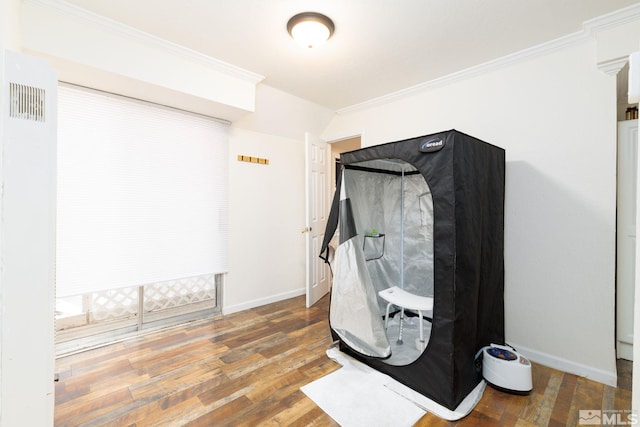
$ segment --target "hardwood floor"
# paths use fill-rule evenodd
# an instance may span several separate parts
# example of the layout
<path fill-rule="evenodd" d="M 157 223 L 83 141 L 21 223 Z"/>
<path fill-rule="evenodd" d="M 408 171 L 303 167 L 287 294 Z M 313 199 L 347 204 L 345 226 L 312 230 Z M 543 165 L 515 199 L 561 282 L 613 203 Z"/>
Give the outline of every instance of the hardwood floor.
<path fill-rule="evenodd" d="M 56 360 L 60 379 L 56 387 L 55 426 L 253 426 L 260 425 L 283 426 L 338 426 L 335 422 L 300 391 L 300 387 L 341 367 L 327 358 L 325 352 L 331 342 L 327 321 L 329 301 L 327 297 L 310 309 L 304 308 L 304 297 L 300 297 L 209 320 L 195 322 Z M 579 410 L 629 410 L 631 405 L 631 362 L 619 363 L 619 388 L 614 388 L 535 364 L 533 368 L 534 389 L 527 397 L 505 394 L 488 387 L 478 405 L 470 415 L 456 423 L 450 423 L 427 413 L 415 426 L 554 426 L 577 425 Z"/>

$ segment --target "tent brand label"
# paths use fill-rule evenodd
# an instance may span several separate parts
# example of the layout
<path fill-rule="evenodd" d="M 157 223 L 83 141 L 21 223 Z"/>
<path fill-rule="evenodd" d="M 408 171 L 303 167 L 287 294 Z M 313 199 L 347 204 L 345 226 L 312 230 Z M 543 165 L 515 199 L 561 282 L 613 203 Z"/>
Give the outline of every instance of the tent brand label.
<path fill-rule="evenodd" d="M 444 141 L 440 138 L 433 138 L 428 140 L 421 143 L 420 147 L 420 151 L 426 153 L 435 152 L 441 150 L 444 146 Z"/>

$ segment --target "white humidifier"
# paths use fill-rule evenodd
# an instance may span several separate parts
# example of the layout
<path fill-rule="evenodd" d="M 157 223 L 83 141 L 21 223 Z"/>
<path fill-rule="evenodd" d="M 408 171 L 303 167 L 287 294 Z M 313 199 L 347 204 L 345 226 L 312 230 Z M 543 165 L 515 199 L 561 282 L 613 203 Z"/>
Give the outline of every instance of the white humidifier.
<path fill-rule="evenodd" d="M 484 379 L 492 386 L 502 391 L 520 394 L 524 394 L 529 393 L 532 389 L 532 379 L 531 364 L 529 360 L 510 347 L 492 344 L 483 349 L 482 372 Z"/>

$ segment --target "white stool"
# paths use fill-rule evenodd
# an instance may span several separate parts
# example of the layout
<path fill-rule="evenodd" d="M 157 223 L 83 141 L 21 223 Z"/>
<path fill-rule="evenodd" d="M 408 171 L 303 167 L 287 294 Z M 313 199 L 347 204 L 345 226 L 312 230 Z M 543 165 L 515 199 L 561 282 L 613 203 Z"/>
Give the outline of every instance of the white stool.
<path fill-rule="evenodd" d="M 407 309 L 418 311 L 419 319 L 420 342 L 424 343 L 422 318 L 423 312 L 429 312 L 433 317 L 433 307 L 434 301 L 432 297 L 425 297 L 416 295 L 395 286 L 377 293 L 381 298 L 388 302 L 386 309 L 385 320 L 385 329 L 387 328 L 390 308 L 392 304 L 401 308 L 400 331 L 400 335 L 398 341 L 400 344 L 402 341 L 402 322 L 404 314 L 404 310 Z"/>

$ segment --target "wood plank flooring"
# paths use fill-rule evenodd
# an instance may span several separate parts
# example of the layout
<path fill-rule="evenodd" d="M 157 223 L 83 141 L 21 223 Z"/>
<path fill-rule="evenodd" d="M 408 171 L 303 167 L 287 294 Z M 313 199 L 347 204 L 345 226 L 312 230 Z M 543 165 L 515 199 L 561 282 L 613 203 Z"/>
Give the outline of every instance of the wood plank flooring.
<path fill-rule="evenodd" d="M 199 321 L 59 359 L 56 364 L 60 379 L 56 386 L 55 425 L 60 427 L 135 426 L 338 426 L 335 422 L 300 391 L 300 387 L 339 368 L 325 353 L 331 342 L 327 321 L 329 300 L 327 296 L 311 309 L 304 308 L 304 296 L 205 321 Z M 470 415 L 456 423 L 447 422 L 427 413 L 415 426 L 577 426 L 579 409 L 628 410 L 631 405 L 631 362 L 620 362 L 619 367 L 620 387 L 614 388 L 535 364 L 533 368 L 534 390 L 527 397 L 505 394 L 488 387 L 478 405 Z"/>

